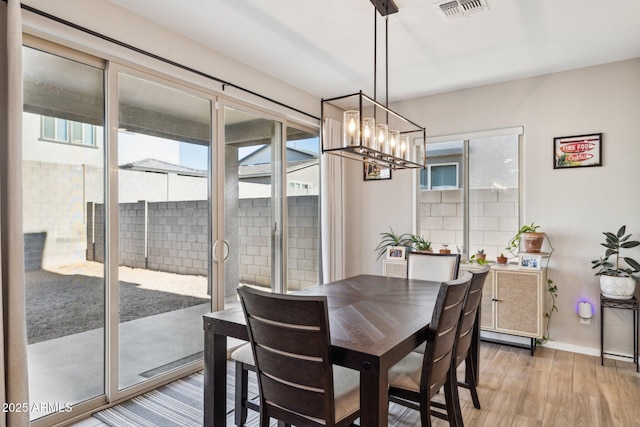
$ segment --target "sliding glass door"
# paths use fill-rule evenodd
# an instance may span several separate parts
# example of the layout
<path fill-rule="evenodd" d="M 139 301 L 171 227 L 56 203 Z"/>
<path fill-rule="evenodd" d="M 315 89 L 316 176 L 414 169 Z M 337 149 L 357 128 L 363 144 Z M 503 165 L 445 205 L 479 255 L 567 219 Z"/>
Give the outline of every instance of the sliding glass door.
<path fill-rule="evenodd" d="M 224 299 L 225 307 L 237 303 L 237 289 L 239 285 L 247 285 L 281 292 L 282 286 L 281 256 L 282 252 L 281 209 L 282 204 L 281 159 L 282 124 L 271 119 L 236 108 L 225 106 L 224 111 L 224 249 Z"/>
<path fill-rule="evenodd" d="M 105 162 L 104 123 L 104 72 L 100 61 L 87 64 L 24 46 L 23 50 L 24 86 L 23 140 L 23 215 L 29 382 L 31 420 L 53 413 L 68 412 L 71 406 L 105 394 L 105 270 L 103 260 L 96 260 L 96 254 L 104 254 L 104 226 L 95 224 L 102 213 L 105 199 L 104 166 Z"/>
<path fill-rule="evenodd" d="M 210 93 L 59 46 L 45 45 L 57 54 L 24 47 L 23 211 L 30 399 L 43 405 L 31 405 L 31 418 L 44 426 L 61 422 L 199 368 L 203 353 L 202 316 L 213 308 L 212 295 L 217 309 L 237 303 L 236 289 L 242 284 L 279 292 L 293 291 L 318 284 L 319 143 L 317 130 L 239 105 L 230 106 Z M 214 145 L 213 135 L 217 135 L 221 145 Z"/>
<path fill-rule="evenodd" d="M 117 205 L 118 241 L 119 389 L 123 389 L 174 370 L 203 357 L 202 315 L 211 311 L 209 280 L 211 225 L 208 178 L 210 174 L 211 122 L 211 101 L 160 82 L 120 72 L 118 76 L 118 128 L 117 141 L 118 201 Z"/>
<path fill-rule="evenodd" d="M 286 290 L 290 292 L 317 285 L 319 281 L 319 214 L 320 176 L 319 161 L 320 145 L 317 131 L 288 126 L 287 130 L 286 157 L 286 175 L 285 184 L 287 208 L 287 264 Z"/>

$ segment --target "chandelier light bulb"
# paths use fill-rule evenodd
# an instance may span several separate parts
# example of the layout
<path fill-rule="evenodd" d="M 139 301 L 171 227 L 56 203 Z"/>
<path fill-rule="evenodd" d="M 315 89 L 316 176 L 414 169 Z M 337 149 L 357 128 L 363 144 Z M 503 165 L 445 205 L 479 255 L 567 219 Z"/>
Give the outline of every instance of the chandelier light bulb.
<path fill-rule="evenodd" d="M 400 136 L 400 132 L 397 130 L 392 130 L 390 131 L 389 132 L 389 141 L 387 154 L 394 156 L 396 155 L 396 148 L 399 143 Z"/>
<path fill-rule="evenodd" d="M 345 147 L 350 146 L 355 146 L 360 145 L 360 124 L 359 126 L 360 119 L 359 110 L 348 110 L 343 113 L 343 143 Z"/>
<path fill-rule="evenodd" d="M 369 148 L 375 148 L 374 138 L 375 132 L 375 118 L 362 118 L 362 131 L 363 135 L 362 140 L 362 145 Z"/>
<path fill-rule="evenodd" d="M 400 149 L 400 157 L 405 160 L 409 160 L 409 139 L 406 135 L 401 138 Z"/>
<path fill-rule="evenodd" d="M 385 146 L 387 145 L 388 135 L 388 125 L 386 124 L 378 124 L 376 125 L 377 145 L 377 150 L 384 152 L 385 152 Z"/>

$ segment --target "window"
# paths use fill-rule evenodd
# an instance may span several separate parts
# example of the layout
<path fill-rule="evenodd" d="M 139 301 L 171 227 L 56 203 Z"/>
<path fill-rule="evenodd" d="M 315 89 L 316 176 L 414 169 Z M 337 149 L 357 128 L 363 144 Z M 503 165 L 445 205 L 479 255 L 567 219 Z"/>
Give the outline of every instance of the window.
<path fill-rule="evenodd" d="M 451 249 L 467 255 L 484 248 L 488 259 L 494 259 L 503 251 L 509 239 L 519 228 L 519 143 L 522 128 L 508 129 L 436 138 L 426 141 L 427 167 L 420 172 L 418 216 L 418 233 L 431 242 L 436 251 L 446 245 Z"/>
<path fill-rule="evenodd" d="M 458 189 L 458 164 L 441 164 L 439 165 L 428 165 L 426 169 L 421 170 L 421 190 L 441 190 Z"/>
<path fill-rule="evenodd" d="M 45 116 L 41 116 L 41 140 L 95 147 L 96 143 L 96 130 L 94 125 L 57 118 Z"/>

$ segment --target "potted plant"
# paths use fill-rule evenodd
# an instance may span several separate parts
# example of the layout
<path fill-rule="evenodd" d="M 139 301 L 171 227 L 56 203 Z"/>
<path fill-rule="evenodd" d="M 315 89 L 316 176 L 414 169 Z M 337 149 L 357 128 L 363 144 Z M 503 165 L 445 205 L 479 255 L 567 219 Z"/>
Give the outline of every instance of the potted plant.
<path fill-rule="evenodd" d="M 502 265 L 506 265 L 508 261 L 507 257 L 502 253 L 497 257 L 497 263 Z"/>
<path fill-rule="evenodd" d="M 634 274 L 640 272 L 640 265 L 635 259 L 628 257 L 623 257 L 620 253 L 622 249 L 629 249 L 640 245 L 639 241 L 630 240 L 631 234 L 625 235 L 626 230 L 626 226 L 623 224 L 615 234 L 610 232 L 603 232 L 606 238 L 605 242 L 600 244 L 606 248 L 605 256 L 592 261 L 592 269 L 600 268 L 594 275 L 600 276 L 601 293 L 606 297 L 617 299 L 630 299 L 634 295 L 637 278 Z M 609 261 L 610 256 L 615 256 L 613 262 Z M 620 263 L 624 260 L 624 264 Z"/>
<path fill-rule="evenodd" d="M 539 253 L 541 249 L 545 236 L 545 232 L 536 232 L 541 227 L 532 223 L 529 225 L 523 225 L 518 231 L 514 237 L 510 240 L 506 249 L 516 256 L 519 251 L 521 240 L 524 247 L 524 252 L 531 253 Z"/>
<path fill-rule="evenodd" d="M 447 244 L 442 244 L 443 248 L 439 250 L 439 253 L 442 254 L 450 254 L 451 252 L 450 248 L 449 250 Z"/>
<path fill-rule="evenodd" d="M 409 233 L 398 235 L 397 236 L 390 226 L 390 232 L 386 232 L 380 233 L 381 239 L 379 243 L 375 249 L 378 253 L 377 260 L 379 259 L 386 253 L 387 247 L 392 246 L 404 246 L 408 247 L 411 246 L 411 241 Z"/>
<path fill-rule="evenodd" d="M 484 249 L 479 249 L 476 254 L 476 258 L 480 260 L 480 259 L 484 261 L 485 259 L 486 261 L 486 255 L 484 251 Z"/>
<path fill-rule="evenodd" d="M 490 262 L 486 261 L 486 254 L 484 254 L 476 253 L 470 257 L 469 262 L 472 264 L 476 263 L 480 265 L 485 265 L 489 263 Z M 479 257 L 479 255 L 485 255 L 485 257 Z"/>
<path fill-rule="evenodd" d="M 429 253 L 433 252 L 432 247 L 431 248 L 432 243 L 420 236 L 414 234 L 410 234 L 410 239 L 416 251 L 424 253 Z"/>

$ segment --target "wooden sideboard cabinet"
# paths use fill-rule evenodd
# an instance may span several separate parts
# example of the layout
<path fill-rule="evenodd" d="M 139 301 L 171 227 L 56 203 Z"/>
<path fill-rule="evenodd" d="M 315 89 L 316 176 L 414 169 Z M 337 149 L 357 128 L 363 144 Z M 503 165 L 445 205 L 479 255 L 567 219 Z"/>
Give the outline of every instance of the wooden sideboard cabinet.
<path fill-rule="evenodd" d="M 534 354 L 537 339 L 541 339 L 545 332 L 546 292 L 547 287 L 546 268 L 538 270 L 520 268 L 516 265 L 502 265 L 492 264 L 484 286 L 481 304 L 481 313 L 480 328 L 484 331 L 530 338 L 530 354 Z M 383 276 L 407 278 L 407 265 L 405 260 L 383 260 Z M 474 271 L 482 267 L 475 264 L 464 263 L 460 265 L 460 270 Z M 483 340 L 492 341 L 483 336 Z"/>
<path fill-rule="evenodd" d="M 407 260 L 383 260 L 383 275 L 388 277 L 405 278 L 407 277 Z"/>
<path fill-rule="evenodd" d="M 530 338 L 530 353 L 534 354 L 537 339 L 541 339 L 544 334 L 544 327 L 546 300 L 545 291 L 547 287 L 546 267 L 539 270 L 523 269 L 513 265 L 492 265 L 484 287 L 482 299 L 481 330 Z M 463 264 L 459 269 L 473 271 L 474 265 Z"/>

